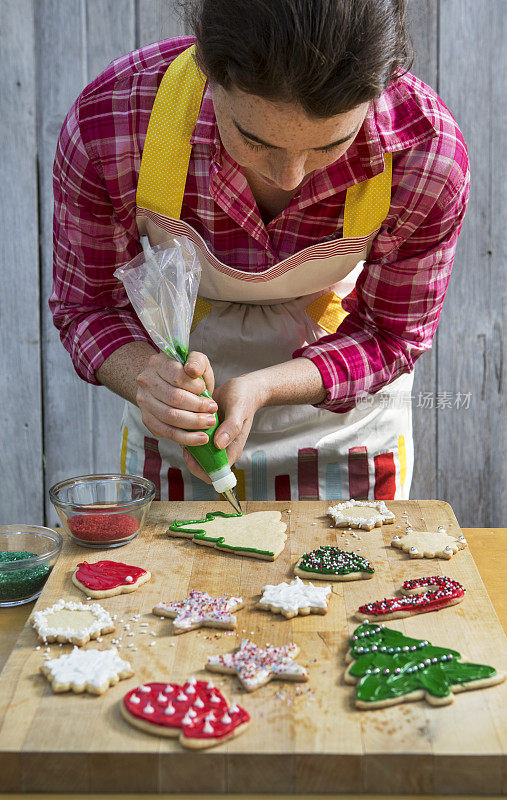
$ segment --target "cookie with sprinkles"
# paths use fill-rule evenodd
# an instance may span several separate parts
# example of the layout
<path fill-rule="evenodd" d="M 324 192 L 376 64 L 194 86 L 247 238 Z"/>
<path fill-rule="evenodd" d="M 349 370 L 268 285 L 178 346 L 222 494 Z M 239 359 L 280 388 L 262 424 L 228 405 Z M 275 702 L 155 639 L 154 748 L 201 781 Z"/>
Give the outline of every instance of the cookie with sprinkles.
<path fill-rule="evenodd" d="M 389 510 L 384 501 L 372 501 L 351 499 L 329 507 L 327 510 L 327 514 L 334 522 L 336 528 L 356 528 L 369 531 L 375 527 L 379 527 L 385 524 L 390 524 L 395 522 L 395 516 L 393 512 Z"/>
<path fill-rule="evenodd" d="M 236 674 L 244 687 L 249 692 L 254 691 L 273 679 L 288 681 L 308 681 L 308 673 L 306 669 L 294 661 L 299 652 L 299 647 L 293 642 L 283 646 L 266 645 L 263 649 L 252 641 L 245 638 L 234 652 L 222 655 L 209 656 L 205 669 L 212 671 L 228 674 Z"/>
<path fill-rule="evenodd" d="M 315 550 L 305 554 L 301 557 L 295 566 L 294 573 L 300 577 L 336 581 L 346 581 L 373 578 L 374 568 L 366 559 L 353 552 L 344 551 L 335 546 L 322 545 Z"/>
<path fill-rule="evenodd" d="M 402 597 L 387 598 L 362 605 L 355 614 L 356 618 L 360 620 L 389 620 L 437 610 L 459 603 L 464 599 L 465 590 L 460 583 L 445 576 L 435 576 L 412 579 L 404 582 L 401 589 Z"/>
<path fill-rule="evenodd" d="M 232 612 L 243 608 L 244 604 L 242 598 L 230 595 L 214 597 L 207 593 L 199 590 L 192 590 L 184 600 L 167 603 L 160 602 L 152 609 L 155 615 L 172 618 L 174 634 L 183 633 L 203 626 L 234 630 L 237 621 Z"/>

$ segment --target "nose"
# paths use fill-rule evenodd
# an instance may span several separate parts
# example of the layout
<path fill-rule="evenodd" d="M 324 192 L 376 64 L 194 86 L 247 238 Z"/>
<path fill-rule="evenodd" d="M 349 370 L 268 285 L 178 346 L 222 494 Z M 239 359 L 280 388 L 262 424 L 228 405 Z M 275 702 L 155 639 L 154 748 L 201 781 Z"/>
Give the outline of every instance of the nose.
<path fill-rule="evenodd" d="M 306 173 L 305 169 L 306 159 L 305 157 L 293 158 L 282 161 L 278 161 L 272 165 L 270 178 L 276 183 L 278 187 L 284 190 L 289 191 L 296 189 L 301 183 L 305 177 Z"/>

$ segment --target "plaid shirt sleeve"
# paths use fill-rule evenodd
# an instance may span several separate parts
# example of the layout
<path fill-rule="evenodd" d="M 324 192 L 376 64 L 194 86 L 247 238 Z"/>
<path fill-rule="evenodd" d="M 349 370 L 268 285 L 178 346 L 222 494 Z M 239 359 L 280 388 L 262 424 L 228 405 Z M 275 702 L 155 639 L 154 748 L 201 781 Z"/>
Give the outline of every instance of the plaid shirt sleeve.
<path fill-rule="evenodd" d="M 356 395 L 365 392 L 374 394 L 403 373 L 412 371 L 417 357 L 430 348 L 442 308 L 469 194 L 469 170 L 465 144 L 457 127 L 451 136 L 434 139 L 427 150 L 406 150 L 393 161 L 393 178 L 395 171 L 403 177 L 393 191 L 389 215 L 374 241 L 354 291 L 341 303 L 348 314 L 335 334 L 325 336 L 313 344 L 295 351 L 293 357 L 303 356 L 311 359 L 320 371 L 327 391 L 325 400 L 317 406 L 338 413 L 353 409 Z"/>
<path fill-rule="evenodd" d="M 77 373 L 87 382 L 98 385 L 95 372 L 112 352 L 123 344 L 136 340 L 152 342 L 129 303 L 125 292 L 112 273 L 116 268 L 132 259 L 142 248 L 135 223 L 134 211 L 121 219 L 115 209 L 100 172 L 83 141 L 80 130 L 78 98 L 65 119 L 57 146 L 53 175 L 54 197 L 54 237 L 53 290 L 48 302 L 62 342 L 70 354 Z"/>

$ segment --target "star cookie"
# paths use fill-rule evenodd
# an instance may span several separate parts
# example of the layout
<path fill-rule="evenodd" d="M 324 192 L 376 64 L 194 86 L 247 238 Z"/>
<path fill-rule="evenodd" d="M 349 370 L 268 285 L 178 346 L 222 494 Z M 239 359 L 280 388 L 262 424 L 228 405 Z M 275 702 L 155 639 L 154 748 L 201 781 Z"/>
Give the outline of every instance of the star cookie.
<path fill-rule="evenodd" d="M 344 581 L 372 578 L 375 570 L 366 559 L 353 552 L 344 551 L 335 546 L 322 545 L 317 549 L 303 555 L 297 563 L 293 572 L 300 577 L 311 577 L 321 580 Z"/>
<path fill-rule="evenodd" d="M 38 611 L 33 614 L 31 623 L 38 634 L 39 640 L 45 643 L 52 642 L 70 643 L 80 646 L 84 645 L 91 639 L 96 639 L 103 634 L 111 633 L 116 629 L 109 613 L 98 603 L 87 604 L 60 599 L 52 606 L 42 611 Z"/>
<path fill-rule="evenodd" d="M 123 593 L 129 593 L 134 591 L 151 578 L 151 573 L 141 568 L 114 561 L 103 560 L 93 563 L 79 562 L 72 577 L 73 583 L 87 595 L 94 598 L 101 598 L 113 596 Z"/>
<path fill-rule="evenodd" d="M 250 717 L 247 711 L 235 704 L 230 704 L 220 690 L 210 682 L 200 681 L 192 678 L 183 685 L 172 683 L 150 683 L 137 687 L 126 694 L 121 705 L 122 715 L 130 724 L 148 733 L 168 737 L 179 737 L 180 744 L 189 748 L 204 748 L 220 744 L 242 733 L 249 724 Z"/>
<path fill-rule="evenodd" d="M 408 580 L 403 583 L 401 590 L 404 595 L 400 597 L 386 598 L 360 606 L 355 615 L 358 620 L 387 620 L 405 617 L 420 613 L 435 611 L 461 602 L 465 595 L 465 590 L 460 583 L 444 576 L 434 576 Z"/>
<path fill-rule="evenodd" d="M 462 535 L 458 538 L 450 536 L 442 526 L 436 531 L 414 531 L 408 527 L 405 533 L 400 536 L 393 537 L 391 545 L 404 551 L 412 558 L 435 558 L 450 559 L 453 555 L 467 546 L 466 540 Z"/>
<path fill-rule="evenodd" d="M 395 515 L 387 507 L 384 501 L 378 501 L 356 500 L 352 499 L 347 501 L 339 503 L 334 506 L 330 506 L 327 510 L 327 515 L 335 522 L 335 527 L 342 528 L 360 528 L 368 531 L 386 524 L 394 523 L 395 519 Z"/>
<path fill-rule="evenodd" d="M 327 605 L 332 586 L 316 587 L 311 583 L 306 584 L 298 577 L 289 583 L 283 582 L 276 585 L 264 585 L 263 594 L 257 605 L 258 608 L 282 615 L 287 618 L 314 613 L 325 614 L 328 609 Z"/>
<path fill-rule="evenodd" d="M 173 626 L 175 634 L 181 633 L 205 626 L 233 630 L 236 626 L 236 617 L 230 612 L 243 608 L 244 604 L 242 598 L 229 595 L 218 597 L 214 597 L 204 592 L 197 590 L 192 590 L 188 597 L 181 601 L 169 603 L 159 603 L 153 609 L 154 615 L 173 618 Z"/>
<path fill-rule="evenodd" d="M 116 647 L 107 650 L 89 649 L 84 651 L 74 647 L 73 651 L 57 658 L 46 661 L 39 669 L 51 684 L 54 693 L 73 691 L 75 693 L 86 692 L 97 695 L 101 695 L 110 687 L 122 680 L 131 677 L 134 673 L 129 662 L 120 658 Z"/>
<path fill-rule="evenodd" d="M 169 535 L 192 539 L 197 544 L 211 545 L 219 549 L 238 554 L 268 560 L 275 560 L 284 548 L 287 537 L 285 533 L 287 526 L 281 519 L 281 513 L 277 511 L 262 511 L 244 515 L 226 514 L 222 512 L 209 512 L 204 519 L 189 521 L 175 521 L 168 531 Z"/>
<path fill-rule="evenodd" d="M 211 671 L 229 674 L 236 674 L 244 687 L 248 691 L 254 691 L 273 679 L 295 681 L 308 681 L 308 673 L 306 669 L 294 661 L 299 651 L 298 646 L 294 643 L 278 647 L 268 645 L 264 648 L 257 647 L 251 640 L 245 638 L 238 649 L 229 654 L 210 656 L 205 667 Z"/>

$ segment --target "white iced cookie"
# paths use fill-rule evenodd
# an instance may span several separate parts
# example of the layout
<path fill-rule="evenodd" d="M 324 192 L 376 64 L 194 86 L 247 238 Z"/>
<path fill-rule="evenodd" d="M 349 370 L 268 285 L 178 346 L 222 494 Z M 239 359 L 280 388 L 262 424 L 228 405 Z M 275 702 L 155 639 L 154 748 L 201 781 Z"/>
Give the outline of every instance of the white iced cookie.
<path fill-rule="evenodd" d="M 40 667 L 41 672 L 51 684 L 53 691 L 57 693 L 72 691 L 76 693 L 86 692 L 98 695 L 103 694 L 109 687 L 124 679 L 131 677 L 134 673 L 129 662 L 119 657 L 116 647 L 106 650 L 91 649 L 87 650 L 80 650 L 75 646 L 72 652 L 50 660 Z"/>
<path fill-rule="evenodd" d="M 196 543 L 210 546 L 240 555 L 254 557 L 272 561 L 283 551 L 287 537 L 285 532 L 287 527 L 281 519 L 281 513 L 277 511 L 262 511 L 240 516 L 215 512 L 208 513 L 204 519 L 185 521 L 175 521 L 168 531 L 169 535 L 191 539 Z"/>
<path fill-rule="evenodd" d="M 289 583 L 283 582 L 276 585 L 264 585 L 263 594 L 257 605 L 258 608 L 280 614 L 287 618 L 314 613 L 325 614 L 328 609 L 327 605 L 332 586 L 315 587 L 311 582 L 306 584 L 298 576 Z"/>
<path fill-rule="evenodd" d="M 113 632 L 115 628 L 113 621 L 109 613 L 99 603 L 84 604 L 84 603 L 60 599 L 52 606 L 42 611 L 35 612 L 31 620 L 31 624 L 37 632 L 40 641 L 45 643 L 52 642 L 70 643 L 81 646 L 91 639 L 97 639 L 100 635 Z"/>
<path fill-rule="evenodd" d="M 464 549 L 467 545 L 466 539 L 462 536 L 458 538 L 451 536 L 442 527 L 436 531 L 416 531 L 409 529 L 404 533 L 399 536 L 395 536 L 391 541 L 391 545 L 400 549 L 408 553 L 409 557 L 414 558 L 436 558 L 449 559 L 460 550 Z"/>
<path fill-rule="evenodd" d="M 384 501 L 376 501 L 356 500 L 352 499 L 329 507 L 326 514 L 335 522 L 335 527 L 342 528 L 360 528 L 366 530 L 371 530 L 375 527 L 379 527 L 384 524 L 389 524 L 395 522 L 395 515 L 387 507 Z"/>

